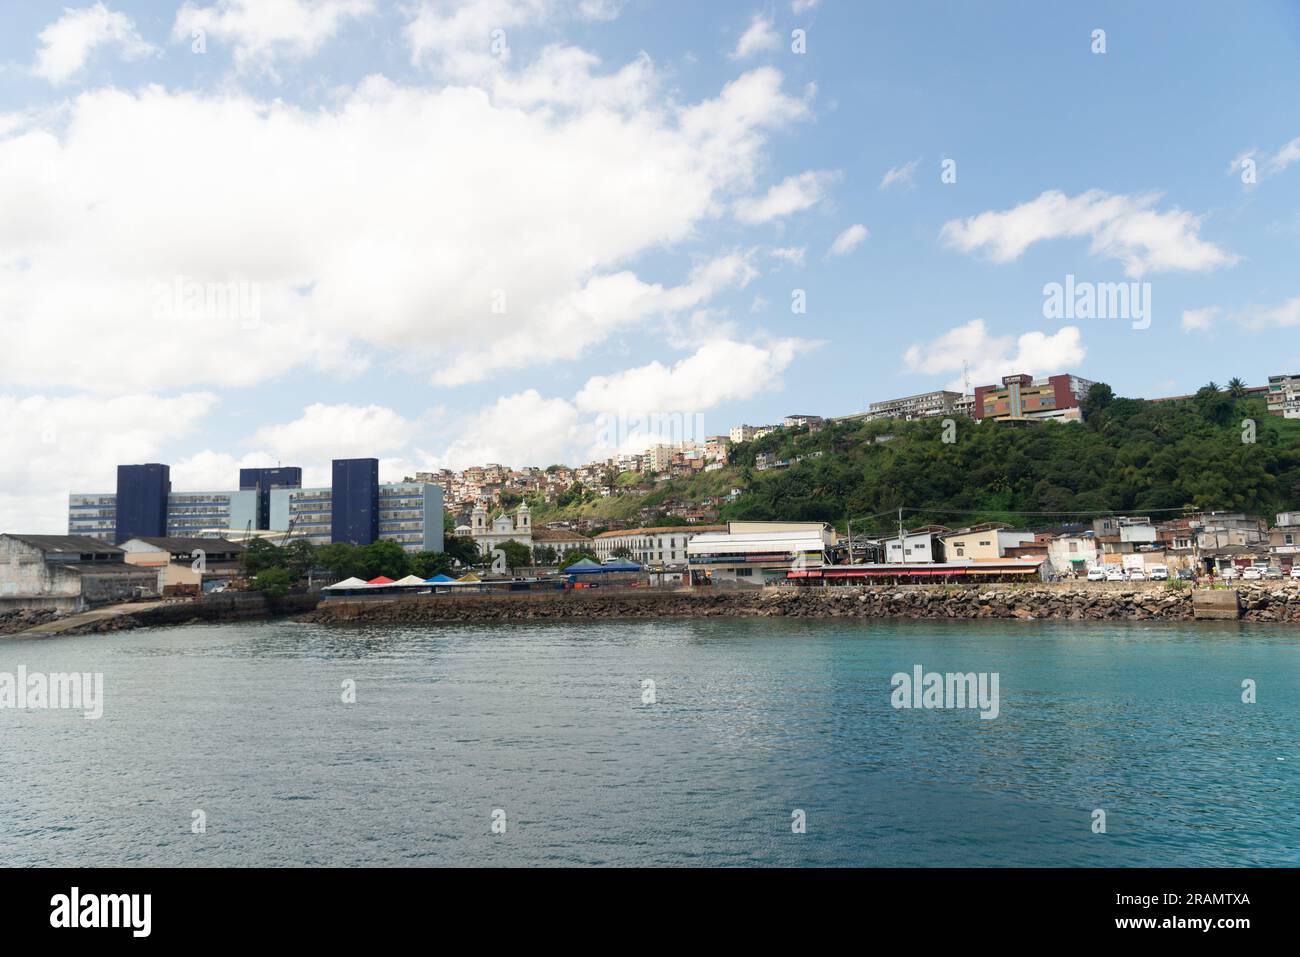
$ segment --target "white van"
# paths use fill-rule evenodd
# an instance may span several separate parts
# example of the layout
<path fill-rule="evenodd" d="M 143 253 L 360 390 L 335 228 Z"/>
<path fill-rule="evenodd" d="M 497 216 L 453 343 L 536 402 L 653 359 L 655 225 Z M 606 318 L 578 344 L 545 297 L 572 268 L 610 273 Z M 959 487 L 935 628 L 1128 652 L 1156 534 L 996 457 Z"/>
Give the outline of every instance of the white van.
<path fill-rule="evenodd" d="M 1154 565 L 1149 568 L 1150 576 L 1151 580 L 1169 580 L 1169 569 L 1164 565 Z"/>

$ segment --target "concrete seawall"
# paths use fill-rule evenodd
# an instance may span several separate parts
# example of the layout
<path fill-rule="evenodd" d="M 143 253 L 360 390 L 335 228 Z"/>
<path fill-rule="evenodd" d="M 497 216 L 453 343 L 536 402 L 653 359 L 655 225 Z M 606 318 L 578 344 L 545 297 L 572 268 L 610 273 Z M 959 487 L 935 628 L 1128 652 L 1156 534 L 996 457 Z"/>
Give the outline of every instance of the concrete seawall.
<path fill-rule="evenodd" d="M 63 635 L 96 634 L 150 627 L 172 626 L 185 624 L 259 620 L 298 615 L 312 611 L 320 602 L 319 593 L 290 595 L 280 599 L 268 599 L 258 592 L 237 592 L 210 596 L 201 601 L 187 601 L 116 606 L 62 618 L 43 616 L 43 620 L 33 622 L 31 627 L 6 635 L 15 638 L 37 638 Z"/>
<path fill-rule="evenodd" d="M 1169 589 L 1161 585 L 1117 590 L 1055 585 L 982 587 L 946 586 L 854 587 L 819 589 L 769 589 L 749 591 L 618 591 L 578 593 L 415 596 L 389 599 L 329 600 L 299 620 L 331 624 L 399 624 L 587 619 L 591 620 L 702 617 L 819 617 L 953 619 L 1150 620 L 1190 621 L 1197 617 L 1191 589 Z M 1266 588 L 1240 588 L 1243 620 L 1300 622 L 1300 587 Z M 1223 608 L 1224 599 L 1216 599 L 1215 608 Z"/>

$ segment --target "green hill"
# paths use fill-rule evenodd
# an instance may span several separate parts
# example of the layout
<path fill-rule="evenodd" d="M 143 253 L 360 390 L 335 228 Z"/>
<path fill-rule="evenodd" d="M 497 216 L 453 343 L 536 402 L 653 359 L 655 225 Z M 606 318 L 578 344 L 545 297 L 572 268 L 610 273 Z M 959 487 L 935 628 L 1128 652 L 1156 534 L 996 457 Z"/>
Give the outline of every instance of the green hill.
<path fill-rule="evenodd" d="M 860 521 L 905 506 L 910 527 L 929 522 L 953 525 L 996 519 L 1040 526 L 1106 511 L 1165 514 L 1179 509 L 1248 511 L 1272 518 L 1274 512 L 1300 507 L 1300 422 L 1268 416 L 1263 400 L 1241 398 L 1207 387 L 1186 403 L 1158 402 L 1113 397 L 1109 387 L 1099 383 L 1085 405 L 1086 422 L 977 423 L 957 418 L 955 442 L 944 443 L 942 420 L 837 423 L 814 434 L 784 430 L 732 448 L 731 461 L 742 469 L 739 483 L 748 493 L 724 509 L 723 518 L 761 520 L 823 520 L 843 528 L 847 517 Z M 760 473 L 749 468 L 759 452 L 773 453 L 779 461 L 804 456 L 802 463 Z M 889 519 L 881 517 L 874 524 L 887 529 Z M 1253 421 L 1254 442 L 1247 439 Z"/>
<path fill-rule="evenodd" d="M 1085 407 L 1085 423 L 1030 422 L 1013 424 L 955 418 L 955 442 L 943 442 L 943 420 L 828 423 L 814 435 L 805 428 L 780 429 L 756 441 L 733 445 L 728 468 L 660 484 L 652 492 L 634 491 L 604 497 L 577 489 L 555 506 L 532 502 L 535 524 L 562 518 L 635 519 L 639 512 L 672 500 L 694 504 L 707 497 L 721 499 L 735 486 L 745 494 L 722 508 L 722 519 L 828 521 L 843 530 L 851 517 L 857 529 L 891 529 L 890 515 L 902 505 L 909 527 L 932 522 L 956 527 L 990 519 L 1044 526 L 1112 511 L 1170 516 L 1183 509 L 1248 511 L 1271 519 L 1275 512 L 1300 508 L 1300 422 L 1268 416 L 1263 400 L 1242 398 L 1206 387 L 1191 401 L 1175 403 L 1113 397 L 1109 387 L 1098 383 Z M 760 471 L 753 467 L 760 452 L 791 465 Z M 1243 441 L 1246 419 L 1255 423 L 1255 442 Z M 634 480 L 621 475 L 621 487 Z"/>

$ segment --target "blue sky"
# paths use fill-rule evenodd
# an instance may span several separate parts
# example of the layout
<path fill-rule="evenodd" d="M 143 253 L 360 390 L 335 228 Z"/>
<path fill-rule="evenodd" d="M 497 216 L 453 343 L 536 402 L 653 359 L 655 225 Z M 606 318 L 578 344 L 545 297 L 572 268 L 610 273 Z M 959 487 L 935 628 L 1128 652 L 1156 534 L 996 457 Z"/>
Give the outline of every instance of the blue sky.
<path fill-rule="evenodd" d="M 676 414 L 712 433 L 797 412 L 843 415 L 871 401 L 960 383 L 965 360 L 975 385 L 1012 372 L 1076 372 L 1132 395 L 1171 395 L 1238 375 L 1253 384 L 1300 368 L 1300 142 L 1296 69 L 1300 8 L 1288 3 L 1228 4 L 678 3 L 600 0 L 307 0 L 60 3 L 0 2 L 0 328 L 7 346 L 0 356 L 0 528 L 59 530 L 69 489 L 109 488 L 117 461 L 170 461 L 176 487 L 229 486 L 239 465 L 294 463 L 322 476 L 331 455 L 378 455 L 387 479 L 423 467 L 578 462 L 608 446 L 608 422 Z M 1149 328 L 1123 317 L 1046 319 L 1043 288 L 1072 274 L 1081 283 L 1149 283 Z M 233 282 L 257 291 L 257 316 L 188 313 L 171 291 Z M 838 255 L 831 248 L 853 226 L 866 236 Z M 940 182 L 943 160 L 955 161 L 956 182 Z M 806 53 L 791 51 L 794 29 L 805 30 Z M 806 313 L 790 311 L 795 289 L 806 296 Z"/>

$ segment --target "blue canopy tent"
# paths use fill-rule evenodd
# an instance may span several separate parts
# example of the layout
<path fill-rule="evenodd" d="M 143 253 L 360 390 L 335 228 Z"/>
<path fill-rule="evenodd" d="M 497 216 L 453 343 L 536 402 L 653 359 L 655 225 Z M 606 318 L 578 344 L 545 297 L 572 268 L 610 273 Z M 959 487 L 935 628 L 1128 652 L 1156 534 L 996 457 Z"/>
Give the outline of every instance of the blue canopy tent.
<path fill-rule="evenodd" d="M 445 583 L 455 581 L 452 577 L 440 573 L 426 580 L 427 583 Z"/>

